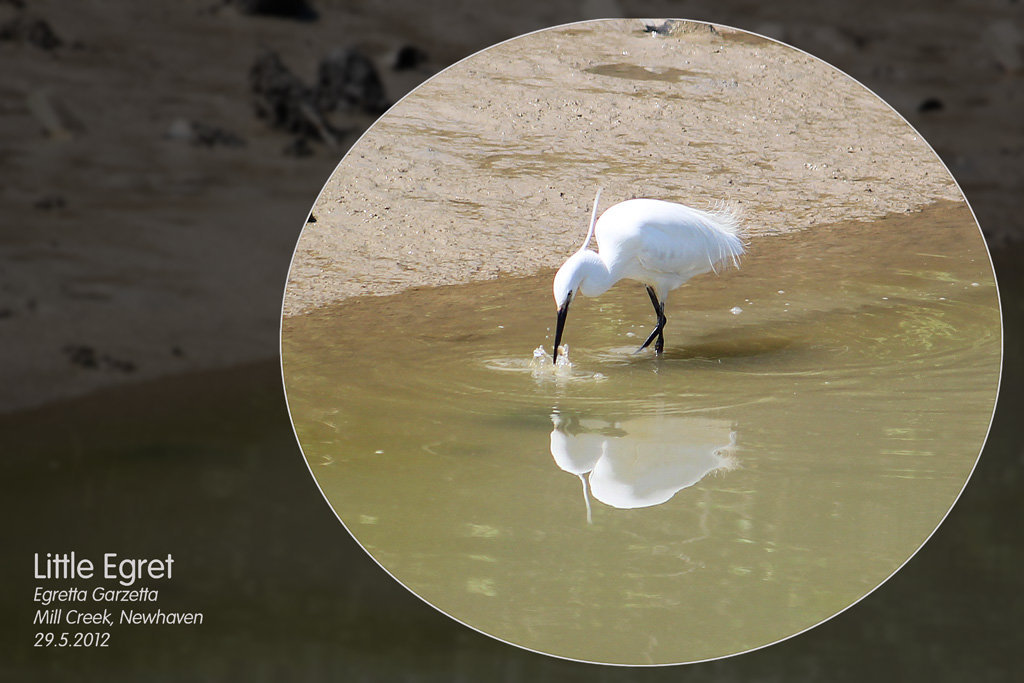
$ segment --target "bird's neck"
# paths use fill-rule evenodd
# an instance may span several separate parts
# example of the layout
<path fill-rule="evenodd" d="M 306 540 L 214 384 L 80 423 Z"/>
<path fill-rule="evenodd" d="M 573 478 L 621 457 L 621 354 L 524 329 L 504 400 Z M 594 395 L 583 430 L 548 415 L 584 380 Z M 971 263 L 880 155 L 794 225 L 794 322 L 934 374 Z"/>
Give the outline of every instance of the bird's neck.
<path fill-rule="evenodd" d="M 581 277 L 580 284 L 580 290 L 583 295 L 591 297 L 599 296 L 608 290 L 618 280 L 598 253 L 587 250 L 580 252 L 584 257 L 580 270 Z"/>

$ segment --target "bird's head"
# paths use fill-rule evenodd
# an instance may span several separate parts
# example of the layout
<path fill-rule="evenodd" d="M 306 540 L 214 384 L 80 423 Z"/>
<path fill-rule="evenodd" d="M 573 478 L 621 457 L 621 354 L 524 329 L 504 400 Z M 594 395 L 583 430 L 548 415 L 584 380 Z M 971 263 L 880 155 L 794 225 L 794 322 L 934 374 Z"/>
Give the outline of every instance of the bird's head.
<path fill-rule="evenodd" d="M 611 286 L 606 284 L 602 289 L 591 282 L 591 287 L 587 287 L 587 275 L 597 272 L 605 273 L 606 269 L 597 254 L 587 249 L 595 233 L 601 189 L 599 187 L 594 200 L 588 232 L 581 248 L 566 261 L 557 272 L 554 279 L 553 290 L 557 311 L 557 323 L 553 354 L 553 362 L 557 362 L 558 350 L 569 306 L 575 293 L 582 291 L 589 296 L 595 296 Z"/>
<path fill-rule="evenodd" d="M 560 309 L 569 303 L 574 293 L 579 289 L 585 274 L 586 252 L 580 250 L 564 262 L 556 273 L 553 284 L 553 291 L 556 307 Z"/>
<path fill-rule="evenodd" d="M 605 269 L 598 255 L 592 251 L 582 249 L 570 257 L 557 271 L 553 284 L 553 293 L 557 310 L 557 323 L 552 362 L 557 361 L 558 350 L 571 301 L 581 293 L 594 297 L 606 288 L 599 285 L 595 287 L 590 286 L 602 278 L 595 277 Z"/>

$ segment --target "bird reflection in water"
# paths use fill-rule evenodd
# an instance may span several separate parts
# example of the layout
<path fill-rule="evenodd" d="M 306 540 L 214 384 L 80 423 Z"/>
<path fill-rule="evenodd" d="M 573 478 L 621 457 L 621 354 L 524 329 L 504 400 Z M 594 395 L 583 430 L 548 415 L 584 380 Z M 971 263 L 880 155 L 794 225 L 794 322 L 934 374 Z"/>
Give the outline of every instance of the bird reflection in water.
<path fill-rule="evenodd" d="M 681 490 L 694 485 L 713 472 L 737 468 L 738 464 L 733 453 L 736 446 L 736 434 L 728 421 L 708 418 L 656 415 L 611 422 L 599 419 L 581 419 L 578 415 L 555 412 L 550 416 L 554 427 L 550 436 L 550 449 L 555 462 L 562 470 L 578 476 L 582 483 L 588 523 L 592 523 L 591 495 L 604 504 L 621 509 L 643 508 L 665 503 Z"/>

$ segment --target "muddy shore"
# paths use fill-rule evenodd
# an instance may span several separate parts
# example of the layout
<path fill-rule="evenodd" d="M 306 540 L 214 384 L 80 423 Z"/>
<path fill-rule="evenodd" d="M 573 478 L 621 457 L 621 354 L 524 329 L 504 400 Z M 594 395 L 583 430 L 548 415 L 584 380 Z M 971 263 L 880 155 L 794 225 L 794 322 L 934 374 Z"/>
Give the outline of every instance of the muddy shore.
<path fill-rule="evenodd" d="M 726 28 L 690 22 L 673 23 L 663 34 L 647 30 L 655 21 L 608 20 L 539 32 L 501 44 L 443 71 L 398 103 L 358 141 L 330 178 L 299 241 L 289 278 L 283 313 L 291 316 L 350 296 L 391 294 L 403 289 L 528 274 L 559 265 L 583 238 L 595 189 L 603 186 L 602 208 L 631 197 L 656 197 L 708 208 L 723 201 L 740 212 L 749 238 L 916 211 L 936 201 L 962 198 L 952 179 L 926 143 L 887 105 L 861 85 L 821 61 L 779 43 Z"/>

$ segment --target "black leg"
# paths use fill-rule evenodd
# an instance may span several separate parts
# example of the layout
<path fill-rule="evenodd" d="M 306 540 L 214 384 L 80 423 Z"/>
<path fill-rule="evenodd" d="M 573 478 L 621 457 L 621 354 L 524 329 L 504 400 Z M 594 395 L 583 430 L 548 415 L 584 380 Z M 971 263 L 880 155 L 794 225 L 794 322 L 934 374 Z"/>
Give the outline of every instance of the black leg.
<path fill-rule="evenodd" d="M 635 353 L 638 353 L 642 351 L 657 337 L 658 333 L 658 329 L 656 328 L 647 339 Z"/>
<path fill-rule="evenodd" d="M 637 352 L 641 351 L 646 348 L 657 338 L 657 342 L 655 345 L 655 351 L 659 355 L 663 353 L 664 345 L 664 340 L 663 329 L 666 322 L 666 318 L 664 312 L 664 303 L 660 302 L 652 287 L 647 286 L 647 290 L 655 310 L 658 320 L 656 328 L 638 350 Z"/>
<path fill-rule="evenodd" d="M 664 302 L 659 301 L 655 293 L 652 288 L 648 286 L 647 289 L 655 308 L 656 313 L 658 320 L 657 331 L 658 329 L 658 337 L 655 346 L 655 350 L 658 355 L 663 354 L 664 344 L 664 337 L 663 330 L 667 320 L 664 311 Z"/>

